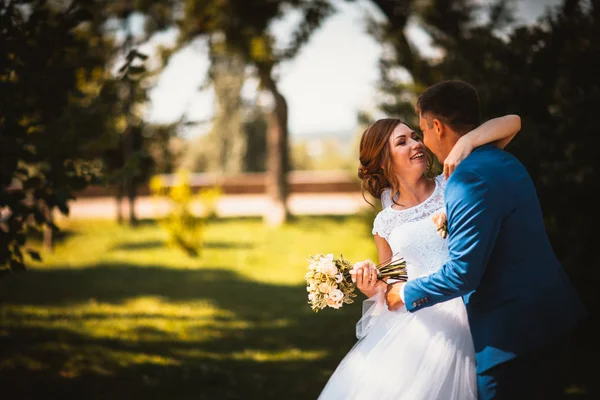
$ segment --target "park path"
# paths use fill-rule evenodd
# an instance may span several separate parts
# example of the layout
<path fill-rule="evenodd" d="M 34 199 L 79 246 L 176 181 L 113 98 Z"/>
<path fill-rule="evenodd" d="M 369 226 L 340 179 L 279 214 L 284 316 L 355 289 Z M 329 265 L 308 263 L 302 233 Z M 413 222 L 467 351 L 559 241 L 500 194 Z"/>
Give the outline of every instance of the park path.
<path fill-rule="evenodd" d="M 363 200 L 361 193 L 299 193 L 289 195 L 288 204 L 290 213 L 294 215 L 349 215 L 356 214 L 369 205 Z M 216 208 L 217 215 L 224 217 L 238 217 L 261 216 L 269 206 L 268 200 L 264 195 L 254 194 L 242 194 L 238 195 L 224 195 L 218 201 Z M 116 217 L 116 202 L 114 198 L 108 197 L 82 197 L 70 203 L 69 218 L 107 218 L 111 219 Z M 169 208 L 167 201 L 157 201 L 149 197 L 139 197 L 136 201 L 136 213 L 138 218 L 151 218 L 163 215 Z M 123 212 L 126 216 L 128 212 L 127 201 L 123 200 Z M 193 209 L 200 212 L 201 206 L 194 203 Z"/>

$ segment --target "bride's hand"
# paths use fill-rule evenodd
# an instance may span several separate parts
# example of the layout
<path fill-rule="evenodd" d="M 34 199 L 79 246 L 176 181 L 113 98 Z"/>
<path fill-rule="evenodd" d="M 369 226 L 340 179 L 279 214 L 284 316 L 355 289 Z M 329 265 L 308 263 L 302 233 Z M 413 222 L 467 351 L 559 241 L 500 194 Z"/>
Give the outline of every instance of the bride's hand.
<path fill-rule="evenodd" d="M 444 161 L 443 172 L 445 178 L 448 179 L 449 177 L 454 171 L 460 162 L 461 162 L 472 152 L 473 148 L 472 143 L 463 136 L 457 141 Z"/>
<path fill-rule="evenodd" d="M 354 265 L 354 269 L 350 271 L 353 282 L 355 282 L 358 289 L 367 297 L 371 297 L 381 291 L 385 290 L 386 284 L 380 280 L 377 279 L 377 270 L 374 263 L 369 260 L 363 262 L 359 262 Z"/>

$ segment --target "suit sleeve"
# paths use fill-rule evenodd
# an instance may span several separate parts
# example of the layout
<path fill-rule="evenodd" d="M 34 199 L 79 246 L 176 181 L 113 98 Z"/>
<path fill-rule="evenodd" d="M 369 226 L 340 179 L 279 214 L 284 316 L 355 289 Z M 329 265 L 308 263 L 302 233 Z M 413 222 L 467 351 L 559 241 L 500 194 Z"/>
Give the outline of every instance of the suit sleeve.
<path fill-rule="evenodd" d="M 486 266 L 498 235 L 502 219 L 500 199 L 492 193 L 489 187 L 480 176 L 470 171 L 453 176 L 448 182 L 445 194 L 448 224 L 448 234 L 449 260 L 437 272 L 407 282 L 404 289 L 404 300 L 409 311 L 413 311 L 468 294 L 477 287 L 485 271 Z"/>

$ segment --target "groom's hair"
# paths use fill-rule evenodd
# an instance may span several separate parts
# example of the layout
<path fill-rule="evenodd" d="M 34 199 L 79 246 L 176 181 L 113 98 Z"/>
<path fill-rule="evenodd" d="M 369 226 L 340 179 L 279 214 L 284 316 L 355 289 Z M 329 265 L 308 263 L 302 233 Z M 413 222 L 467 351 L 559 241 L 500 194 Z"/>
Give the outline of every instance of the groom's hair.
<path fill-rule="evenodd" d="M 471 85 L 465 82 L 458 80 L 446 80 L 433 85 L 426 89 L 419 97 L 417 101 L 416 110 L 418 115 L 424 117 L 430 127 L 434 118 L 439 120 L 449 126 L 458 133 L 464 134 L 480 125 L 481 121 L 480 112 L 480 99 L 476 89 Z"/>

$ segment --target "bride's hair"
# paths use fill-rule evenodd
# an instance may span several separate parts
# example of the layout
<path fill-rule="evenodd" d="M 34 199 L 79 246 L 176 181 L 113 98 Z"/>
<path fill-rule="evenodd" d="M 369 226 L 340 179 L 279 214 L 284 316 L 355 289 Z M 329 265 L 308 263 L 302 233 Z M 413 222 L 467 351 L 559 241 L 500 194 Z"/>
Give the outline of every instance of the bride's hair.
<path fill-rule="evenodd" d="M 372 204 L 365 198 L 364 193 L 365 190 L 375 198 L 380 199 L 384 190 L 388 188 L 391 190 L 392 202 L 396 203 L 393 198 L 399 191 L 399 184 L 393 171 L 392 162 L 389 144 L 389 138 L 396 127 L 400 124 L 409 125 L 405 122 L 396 118 L 385 118 L 378 120 L 371 125 L 363 132 L 360 143 L 359 157 L 360 165 L 358 169 L 358 176 L 362 181 L 362 189 L 363 197 L 367 203 Z M 428 172 L 434 160 L 426 148 L 426 154 L 428 162 Z"/>
<path fill-rule="evenodd" d="M 387 118 L 378 120 L 367 128 L 362 135 L 360 143 L 358 176 L 362 181 L 363 199 L 365 190 L 375 198 L 380 199 L 383 191 L 387 188 L 391 188 L 393 194 L 398 191 L 399 185 L 392 170 L 392 163 L 389 146 L 389 137 L 397 126 L 403 122 L 401 119 Z"/>

